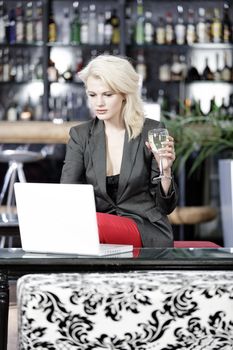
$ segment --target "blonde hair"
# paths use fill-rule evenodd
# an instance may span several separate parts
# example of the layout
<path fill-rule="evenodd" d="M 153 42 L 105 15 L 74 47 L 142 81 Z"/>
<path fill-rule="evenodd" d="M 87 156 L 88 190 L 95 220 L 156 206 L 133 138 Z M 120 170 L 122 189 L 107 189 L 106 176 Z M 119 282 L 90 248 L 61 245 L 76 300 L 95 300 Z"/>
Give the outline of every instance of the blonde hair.
<path fill-rule="evenodd" d="M 139 76 L 128 59 L 122 57 L 110 55 L 99 55 L 90 61 L 84 69 L 79 72 L 79 76 L 86 86 L 88 77 L 90 76 L 99 78 L 115 92 L 120 93 L 125 96 L 125 102 L 122 109 L 122 114 L 128 134 L 130 139 L 136 138 L 141 133 L 144 122 L 143 102 L 140 95 Z"/>

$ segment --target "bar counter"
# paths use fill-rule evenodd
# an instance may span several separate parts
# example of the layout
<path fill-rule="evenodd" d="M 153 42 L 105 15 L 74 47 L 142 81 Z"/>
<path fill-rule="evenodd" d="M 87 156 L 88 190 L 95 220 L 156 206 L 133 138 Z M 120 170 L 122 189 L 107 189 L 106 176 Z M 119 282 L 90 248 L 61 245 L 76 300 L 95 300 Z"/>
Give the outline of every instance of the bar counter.
<path fill-rule="evenodd" d="M 26 121 L 8 122 L 0 121 L 0 143 L 14 143 L 47 144 L 66 144 L 68 140 L 69 136 L 69 131 L 72 126 L 79 124 L 83 122 L 77 121 L 59 123 L 55 123 L 48 121 Z"/>

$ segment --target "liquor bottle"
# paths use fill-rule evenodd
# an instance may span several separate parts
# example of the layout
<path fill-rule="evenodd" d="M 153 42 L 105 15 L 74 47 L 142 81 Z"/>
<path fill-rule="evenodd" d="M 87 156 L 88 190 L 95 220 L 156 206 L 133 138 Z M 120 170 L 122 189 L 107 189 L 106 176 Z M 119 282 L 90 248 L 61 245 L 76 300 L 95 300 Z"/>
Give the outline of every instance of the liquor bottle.
<path fill-rule="evenodd" d="M 35 104 L 34 113 L 34 120 L 43 120 L 43 96 L 41 96 L 43 95 L 39 96 L 38 102 Z"/>
<path fill-rule="evenodd" d="M 18 108 L 17 104 L 13 99 L 9 104 L 7 108 L 5 113 L 6 115 L 6 120 L 10 122 L 14 122 L 18 120 Z"/>
<path fill-rule="evenodd" d="M 105 19 L 103 11 L 102 13 L 101 11 L 98 15 L 98 19 L 97 23 L 98 21 L 97 28 L 97 42 L 99 45 L 103 45 L 104 43 L 105 38 L 104 37 L 104 33 Z"/>
<path fill-rule="evenodd" d="M 6 10 L 4 1 L 0 1 L 0 43 L 4 43 L 6 40 L 5 24 L 6 16 Z"/>
<path fill-rule="evenodd" d="M 104 34 L 104 41 L 106 45 L 110 45 L 112 41 L 113 27 L 112 28 L 111 17 L 111 12 L 110 10 L 106 10 L 105 13 L 105 17 Z"/>
<path fill-rule="evenodd" d="M 24 30 L 23 9 L 22 4 L 21 2 L 17 2 L 16 7 L 16 43 L 20 43 L 24 42 L 25 39 L 24 34 Z"/>
<path fill-rule="evenodd" d="M 171 81 L 171 64 L 170 66 L 169 62 L 165 61 L 164 63 L 160 65 L 158 75 L 159 80 L 164 82 L 168 82 Z"/>
<path fill-rule="evenodd" d="M 161 44 L 161 45 L 165 44 L 166 40 L 165 42 L 165 25 L 164 18 L 160 16 L 158 19 L 158 22 L 155 30 L 156 32 L 156 42 L 157 44 Z"/>
<path fill-rule="evenodd" d="M 232 71 L 232 70 L 228 63 L 228 56 L 226 50 L 224 53 L 224 66 L 221 72 L 221 78 L 223 81 L 227 81 L 227 82 L 231 81 Z"/>
<path fill-rule="evenodd" d="M 145 61 L 144 51 L 143 50 L 139 50 L 137 55 L 137 59 L 135 69 L 138 74 L 139 74 L 141 82 L 141 86 L 142 86 L 147 77 L 147 67 Z"/>
<path fill-rule="evenodd" d="M 176 54 L 174 54 L 171 66 L 171 80 L 174 81 L 179 81 L 183 80 L 183 67 L 178 55 Z"/>
<path fill-rule="evenodd" d="M 132 10 L 130 6 L 127 6 L 125 12 L 125 41 L 127 45 L 130 45 L 132 43 L 133 35 L 133 27 L 132 14 Z"/>
<path fill-rule="evenodd" d="M 51 42 L 56 42 L 57 38 L 57 26 L 54 18 L 54 14 L 53 13 L 51 8 L 49 16 L 48 33 L 48 41 Z"/>
<path fill-rule="evenodd" d="M 115 45 L 118 45 L 120 42 L 120 19 L 117 13 L 117 10 L 115 9 L 112 10 L 111 22 L 113 30 L 112 33 L 112 38 L 111 43 Z"/>
<path fill-rule="evenodd" d="M 146 11 L 145 12 L 144 32 L 144 35 L 145 43 L 149 44 L 153 44 L 154 40 L 154 26 L 152 22 L 152 12 L 148 10 Z"/>
<path fill-rule="evenodd" d="M 196 67 L 193 65 L 191 55 L 188 60 L 188 72 L 187 70 L 186 80 L 187 82 L 198 81 L 201 79 L 200 75 Z"/>
<path fill-rule="evenodd" d="M 220 18 L 220 13 L 218 8 L 214 8 L 213 13 L 214 11 L 214 16 L 212 20 L 211 27 L 211 38 L 212 42 L 216 43 L 220 43 L 222 40 L 222 24 Z"/>
<path fill-rule="evenodd" d="M 3 72 L 2 74 L 3 78 L 3 82 L 8 82 L 10 79 L 10 63 L 9 48 L 5 48 L 3 51 L 3 66 L 2 70 Z"/>
<path fill-rule="evenodd" d="M 62 77 L 63 78 L 65 82 L 72 82 L 73 80 L 73 75 L 72 66 L 70 65 L 68 65 L 66 70 L 63 72 Z"/>
<path fill-rule="evenodd" d="M 81 11 L 80 18 L 80 40 L 81 44 L 88 44 L 88 8 L 87 6 L 83 6 Z"/>
<path fill-rule="evenodd" d="M 41 56 L 37 58 L 35 64 L 35 79 L 40 80 L 44 79 L 43 78 L 43 61 Z"/>
<path fill-rule="evenodd" d="M 61 38 L 61 42 L 65 44 L 69 44 L 70 42 L 71 37 L 70 26 L 70 15 L 69 8 L 65 7 L 64 9 L 63 7 L 63 16 L 62 23 Z"/>
<path fill-rule="evenodd" d="M 228 3 L 224 3 L 223 13 L 222 28 L 222 38 L 224 43 L 228 43 L 232 42 L 232 24 L 231 20 L 229 16 L 229 5 Z"/>
<path fill-rule="evenodd" d="M 78 44 L 82 43 L 81 42 L 81 32 L 80 34 L 81 28 L 80 18 L 79 7 L 79 2 L 77 1 L 76 0 L 73 4 L 73 8 L 74 16 L 73 20 L 72 20 L 70 25 L 71 29 L 71 35 L 70 40 L 71 38 L 71 43 Z"/>
<path fill-rule="evenodd" d="M 16 41 L 16 20 L 15 9 L 11 9 L 9 12 L 9 20 L 6 31 L 7 42 L 10 44 L 14 44 Z"/>
<path fill-rule="evenodd" d="M 220 113 L 220 107 L 216 104 L 216 100 L 214 96 L 210 101 L 210 107 L 208 115 L 214 118 L 218 118 Z"/>
<path fill-rule="evenodd" d="M 209 60 L 206 56 L 205 61 L 205 65 L 204 69 L 202 73 L 202 80 L 213 80 L 214 76 L 213 78 L 213 73 L 210 68 L 209 65 Z"/>
<path fill-rule="evenodd" d="M 206 27 L 205 10 L 205 9 L 201 7 L 199 8 L 198 9 L 198 20 L 196 24 L 196 34 L 197 42 L 200 43 L 204 43 L 207 41 L 206 38 L 207 29 Z"/>
<path fill-rule="evenodd" d="M 18 49 L 16 52 L 16 81 L 19 82 L 23 82 L 24 80 L 24 75 L 23 62 L 23 58 L 21 49 Z"/>
<path fill-rule="evenodd" d="M 88 43 L 94 45 L 92 44 L 97 44 L 97 20 L 96 9 L 96 5 L 93 3 L 89 5 L 89 11 L 88 28 Z"/>
<path fill-rule="evenodd" d="M 137 45 L 141 45 L 144 44 L 145 40 L 144 29 L 144 20 L 145 22 L 144 13 L 143 0 L 137 0 L 137 16 L 136 23 L 135 27 L 134 40 Z"/>
<path fill-rule="evenodd" d="M 33 13 L 33 5 L 31 1 L 26 3 L 26 29 L 25 38 L 27 43 L 32 43 L 34 40 L 34 30 Z"/>
<path fill-rule="evenodd" d="M 21 113 L 20 111 L 19 119 L 24 121 L 28 121 L 33 119 L 33 110 L 31 102 L 31 99 L 29 95 L 27 99 L 27 100 L 23 107 Z"/>
<path fill-rule="evenodd" d="M 59 77 L 58 71 L 55 65 L 54 61 L 53 61 L 50 59 L 49 59 L 47 72 L 48 76 L 48 81 L 50 82 L 54 82 L 58 81 L 58 75 Z"/>
<path fill-rule="evenodd" d="M 78 73 L 82 70 L 83 66 L 83 58 L 82 51 L 81 49 L 77 49 L 76 52 L 75 65 L 75 69 L 74 73 L 73 78 L 75 82 L 79 82 L 81 81 L 78 75 Z"/>
<path fill-rule="evenodd" d="M 186 33 L 186 41 L 188 45 L 191 45 L 196 42 L 196 33 L 194 21 L 194 10 L 191 8 L 189 8 L 188 11 L 188 19 Z"/>
<path fill-rule="evenodd" d="M 219 69 L 219 53 L 216 53 L 216 69 L 213 73 L 213 80 L 218 81 L 220 81 L 222 79 L 220 67 Z"/>
<path fill-rule="evenodd" d="M 175 34 L 176 44 L 181 45 L 185 44 L 186 32 L 186 28 L 184 23 L 183 10 L 183 6 L 179 5 L 177 6 L 178 16 L 177 22 L 175 25 L 175 29 L 174 27 Z"/>
<path fill-rule="evenodd" d="M 229 119 L 225 117 L 229 116 L 228 115 L 228 105 L 227 105 L 225 97 L 222 97 L 221 106 L 220 104 L 219 112 L 219 116 L 222 120 Z"/>
<path fill-rule="evenodd" d="M 174 29 L 172 13 L 171 12 L 167 12 L 165 16 L 165 43 L 169 45 L 173 43 L 174 43 Z"/>
<path fill-rule="evenodd" d="M 37 1 L 36 6 L 36 11 L 35 28 L 35 39 L 36 41 L 41 43 L 43 40 L 43 25 L 42 18 L 43 14 L 42 1 Z"/>

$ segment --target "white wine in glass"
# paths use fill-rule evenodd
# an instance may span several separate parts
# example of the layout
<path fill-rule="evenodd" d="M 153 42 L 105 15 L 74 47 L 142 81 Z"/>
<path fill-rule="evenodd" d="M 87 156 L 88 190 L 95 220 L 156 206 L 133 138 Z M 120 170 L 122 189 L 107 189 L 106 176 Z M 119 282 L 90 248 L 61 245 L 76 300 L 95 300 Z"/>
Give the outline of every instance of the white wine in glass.
<path fill-rule="evenodd" d="M 158 153 L 158 151 L 164 147 L 164 142 L 166 142 L 168 138 L 169 134 L 167 129 L 165 128 L 159 128 L 155 129 L 149 130 L 148 135 L 148 140 L 152 151 Z M 159 164 L 160 174 L 158 177 L 154 177 L 153 180 L 159 180 L 164 177 L 163 170 L 162 156 L 161 158 L 159 155 Z"/>

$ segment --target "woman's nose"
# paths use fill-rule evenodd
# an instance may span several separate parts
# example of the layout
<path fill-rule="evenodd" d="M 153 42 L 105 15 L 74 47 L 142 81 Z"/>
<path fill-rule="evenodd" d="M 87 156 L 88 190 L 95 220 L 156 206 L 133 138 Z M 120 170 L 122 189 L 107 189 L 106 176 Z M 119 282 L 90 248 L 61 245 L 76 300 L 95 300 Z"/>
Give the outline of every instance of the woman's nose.
<path fill-rule="evenodd" d="M 104 104 L 104 100 L 103 96 L 97 96 L 97 105 L 100 106 Z"/>

